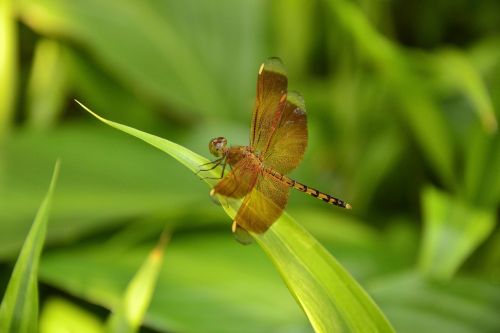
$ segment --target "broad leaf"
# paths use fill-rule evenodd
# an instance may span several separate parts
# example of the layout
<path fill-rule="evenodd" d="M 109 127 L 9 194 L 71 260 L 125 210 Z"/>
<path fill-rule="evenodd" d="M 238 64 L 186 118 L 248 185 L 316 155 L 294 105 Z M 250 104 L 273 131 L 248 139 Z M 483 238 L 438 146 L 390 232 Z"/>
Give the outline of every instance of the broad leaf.
<path fill-rule="evenodd" d="M 256 238 L 278 269 L 288 287 L 308 317 L 314 329 L 319 332 L 336 332 L 340 331 L 361 332 L 393 332 L 392 328 L 383 314 L 369 296 L 338 262 L 306 231 L 295 222 L 286 212 L 265 234 Z M 136 137 L 169 154 L 194 172 L 198 171 L 199 166 L 208 162 L 204 158 L 175 143 L 105 119 L 97 115 L 79 103 L 84 109 L 106 124 Z M 229 215 L 233 218 L 235 212 L 233 207 L 225 207 Z M 206 179 L 208 183 L 212 184 L 214 180 Z"/>

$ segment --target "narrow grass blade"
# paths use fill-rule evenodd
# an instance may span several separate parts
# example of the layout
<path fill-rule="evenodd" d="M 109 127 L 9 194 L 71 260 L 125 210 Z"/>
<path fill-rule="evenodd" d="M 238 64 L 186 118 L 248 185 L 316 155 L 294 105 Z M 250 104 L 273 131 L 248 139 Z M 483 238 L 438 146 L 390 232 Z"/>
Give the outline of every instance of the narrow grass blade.
<path fill-rule="evenodd" d="M 108 332 L 115 332 L 119 333 L 132 332 L 137 332 L 143 321 L 144 316 L 148 308 L 153 295 L 163 261 L 164 249 L 170 237 L 165 231 L 156 247 L 152 250 L 147 259 L 129 284 L 122 299 L 116 307 L 108 322 Z"/>
<path fill-rule="evenodd" d="M 285 214 L 262 236 L 254 236 L 278 269 L 284 281 L 309 319 L 316 332 L 393 332 L 393 329 L 384 315 L 370 297 L 338 262 L 308 233 L 301 227 L 287 214 Z M 130 134 L 164 151 L 193 171 L 197 171 L 199 166 L 207 160 L 183 147 L 169 141 L 105 119 L 97 115 L 78 102 L 84 109 L 106 124 Z M 235 206 L 223 206 L 232 218 L 235 212 Z M 205 180 L 210 183 L 213 181 Z"/>
<path fill-rule="evenodd" d="M 18 258 L 4 296 L 0 309 L 0 332 L 24 332 L 28 333 L 32 332 L 36 332 L 38 323 L 38 293 L 37 280 L 39 260 L 42 249 L 44 243 L 50 206 L 55 186 L 58 177 L 60 164 L 58 160 L 55 166 L 52 178 L 48 192 L 41 205 Z"/>

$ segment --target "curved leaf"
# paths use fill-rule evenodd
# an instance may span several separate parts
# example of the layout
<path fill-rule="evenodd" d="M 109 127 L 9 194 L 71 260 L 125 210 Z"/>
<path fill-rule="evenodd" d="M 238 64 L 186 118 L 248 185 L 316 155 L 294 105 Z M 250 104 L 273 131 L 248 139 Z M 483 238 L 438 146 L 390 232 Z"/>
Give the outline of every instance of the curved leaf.
<path fill-rule="evenodd" d="M 308 317 L 313 328 L 318 332 L 393 332 L 393 329 L 384 315 L 370 297 L 339 263 L 312 236 L 285 213 L 280 218 L 264 235 L 253 235 L 259 244 L 265 251 L 278 269 L 284 281 Z M 158 137 L 115 122 L 110 121 L 99 116 L 77 101 L 84 109 L 101 121 L 113 127 L 136 137 L 150 144 L 167 153 L 193 171 L 197 171 L 200 165 L 209 161 L 179 145 Z M 235 213 L 235 206 L 224 206 L 229 216 L 233 217 Z M 205 179 L 209 184 L 213 184 L 215 180 Z M 212 175 L 217 175 L 215 170 Z"/>
<path fill-rule="evenodd" d="M 449 280 L 471 254 L 492 232 L 495 226 L 495 209 L 473 207 L 465 200 L 451 196 L 433 187 L 428 186 L 423 192 L 422 196 L 424 220 L 425 224 L 420 259 L 420 270 L 425 274 L 441 280 Z"/>
<path fill-rule="evenodd" d="M 147 258 L 128 285 L 123 297 L 118 303 L 113 313 L 108 320 L 108 332 L 138 332 L 153 295 L 163 262 L 164 249 L 168 241 L 169 235 L 164 231 L 157 245 L 149 254 Z"/>
<path fill-rule="evenodd" d="M 38 319 L 38 290 L 37 281 L 39 261 L 46 234 L 48 215 L 51 204 L 52 197 L 59 172 L 59 160 L 55 166 L 49 189 L 41 205 L 21 251 L 15 266 L 0 308 L 0 332 L 36 332 Z"/>

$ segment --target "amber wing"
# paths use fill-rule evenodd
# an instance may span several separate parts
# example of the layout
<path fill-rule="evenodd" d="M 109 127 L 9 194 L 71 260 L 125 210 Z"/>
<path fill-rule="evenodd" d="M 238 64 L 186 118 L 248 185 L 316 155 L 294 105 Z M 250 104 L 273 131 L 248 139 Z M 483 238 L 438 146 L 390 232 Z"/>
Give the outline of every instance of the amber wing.
<path fill-rule="evenodd" d="M 300 94 L 290 92 L 287 97 L 286 104 L 282 110 L 275 126 L 275 130 L 269 138 L 268 148 L 264 153 L 263 163 L 267 168 L 271 168 L 282 174 L 286 174 L 295 168 L 300 162 L 304 154 L 307 144 L 307 121 L 303 99 Z M 264 171 L 260 171 L 254 187 L 245 199 L 236 216 L 235 222 L 246 230 L 261 233 L 265 232 L 281 215 L 288 200 L 289 186 L 281 180 L 272 176 Z"/>
<path fill-rule="evenodd" d="M 264 233 L 276 220 L 281 215 L 288 200 L 289 186 L 285 183 L 265 173 L 260 173 L 256 183 L 251 192 L 245 198 L 236 216 L 235 221 L 238 225 L 249 231 L 257 233 Z"/>
<path fill-rule="evenodd" d="M 307 119 L 304 101 L 301 95 L 295 92 L 288 92 L 286 103 L 281 113 L 276 128 L 269 139 L 268 149 L 264 152 L 263 161 L 264 165 L 277 171 L 282 174 L 286 174 L 298 166 L 303 157 L 307 144 L 308 137 L 307 128 Z"/>
<path fill-rule="evenodd" d="M 248 158 L 244 158 L 240 160 L 233 166 L 231 171 L 225 175 L 223 179 L 218 182 L 213 189 L 213 194 L 216 194 L 233 198 L 242 198 L 248 193 L 249 193 L 256 183 L 258 175 L 258 166 L 255 159 Z"/>
<path fill-rule="evenodd" d="M 250 145 L 258 152 L 264 151 L 267 147 L 273 132 L 272 124 L 276 124 L 276 118 L 284 107 L 284 101 L 283 97 L 287 92 L 287 79 L 286 72 L 282 63 L 278 58 L 268 58 L 262 65 L 259 71 L 257 82 L 257 92 L 255 105 L 252 118 L 250 138 Z"/>
<path fill-rule="evenodd" d="M 286 174 L 295 168 L 300 162 L 304 154 L 307 144 L 307 120 L 303 98 L 297 93 L 287 93 L 287 79 L 285 70 L 280 60 L 276 58 L 266 60 L 259 71 L 256 102 L 252 120 L 250 143 L 255 152 L 261 156 L 264 167 L 271 168 L 282 174 Z M 255 158 L 244 158 L 233 166 L 233 170 L 216 185 L 214 192 L 221 195 L 238 198 L 245 197 L 235 219 L 236 224 L 247 230 L 258 233 L 263 233 L 280 217 L 288 200 L 289 186 L 285 182 L 265 172 L 259 160 Z"/>

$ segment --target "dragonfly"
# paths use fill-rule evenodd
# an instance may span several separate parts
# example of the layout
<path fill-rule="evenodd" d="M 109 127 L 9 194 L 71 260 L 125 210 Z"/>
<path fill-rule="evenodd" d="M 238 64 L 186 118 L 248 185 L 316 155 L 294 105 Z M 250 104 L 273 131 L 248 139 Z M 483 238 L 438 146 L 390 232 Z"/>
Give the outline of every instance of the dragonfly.
<path fill-rule="evenodd" d="M 222 174 L 210 193 L 212 197 L 219 196 L 243 200 L 232 225 L 232 231 L 236 234 L 239 229 L 259 234 L 266 232 L 269 228 L 282 214 L 287 203 L 291 187 L 330 204 L 351 210 L 351 204 L 285 176 L 299 165 L 306 149 L 308 137 L 306 108 L 303 97 L 298 93 L 287 90 L 288 81 L 286 72 L 280 58 L 268 58 L 259 68 L 257 80 L 257 91 L 250 132 L 250 146 L 229 146 L 226 137 L 216 137 L 209 142 L 209 152 L 217 158 L 209 163 L 212 167 L 202 170 L 207 171 L 222 165 Z M 224 175 L 228 165 L 230 170 Z"/>

